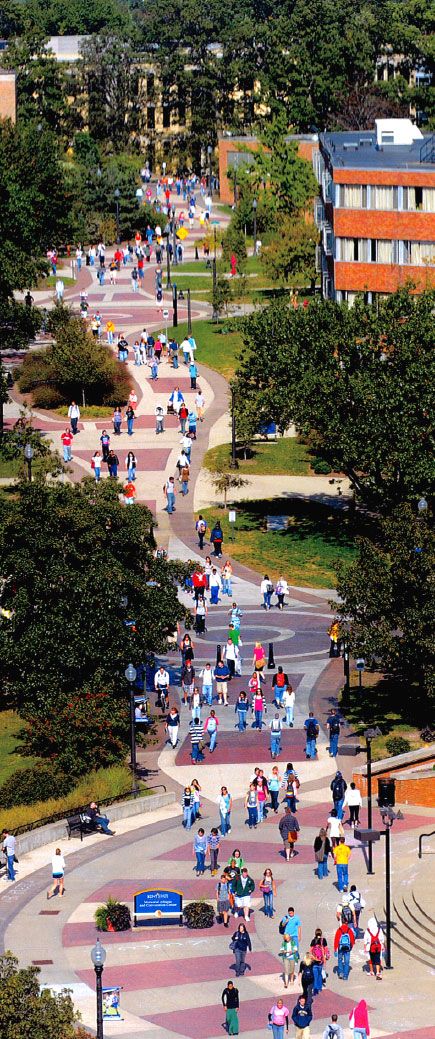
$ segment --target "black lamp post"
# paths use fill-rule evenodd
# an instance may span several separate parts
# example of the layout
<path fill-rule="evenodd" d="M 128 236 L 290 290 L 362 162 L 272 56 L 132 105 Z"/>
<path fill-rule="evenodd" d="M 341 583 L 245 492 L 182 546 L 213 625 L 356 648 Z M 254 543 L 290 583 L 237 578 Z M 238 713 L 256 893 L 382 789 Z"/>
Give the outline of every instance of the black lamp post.
<path fill-rule="evenodd" d="M 213 198 L 212 185 L 212 154 L 213 150 L 212 145 L 209 144 L 207 148 L 208 160 L 208 169 L 209 189 L 210 197 Z"/>
<path fill-rule="evenodd" d="M 256 255 L 256 251 L 257 229 L 257 199 L 254 198 L 252 205 L 253 209 L 253 227 L 254 249 L 254 255 Z"/>
<path fill-rule="evenodd" d="M 102 975 L 106 958 L 106 951 L 97 938 L 96 944 L 91 951 L 91 959 L 94 966 L 96 977 L 96 1020 L 97 1028 L 96 1033 L 97 1039 L 104 1039 L 103 1034 L 103 1012 L 102 989 Z"/>
<path fill-rule="evenodd" d="M 385 901 L 386 927 L 386 967 L 392 970 L 391 933 L 391 849 L 390 832 L 395 820 L 402 820 L 404 817 L 400 811 L 395 813 L 391 806 L 386 805 L 380 808 L 381 817 L 385 827 L 385 831 L 380 831 L 380 835 L 385 837 L 385 878 L 386 882 Z"/>
<path fill-rule="evenodd" d="M 172 208 L 172 219 L 173 241 L 173 264 L 178 266 L 177 248 L 176 225 L 176 215 L 175 208 Z"/>
<path fill-rule="evenodd" d="M 368 801 L 367 805 L 368 813 L 368 829 L 372 830 L 372 761 L 371 746 L 372 740 L 381 734 L 379 727 L 372 727 L 365 730 L 364 735 L 366 742 L 367 766 L 367 793 Z M 369 875 L 373 874 L 373 853 L 372 842 L 368 843 L 368 867 L 367 872 Z"/>
<path fill-rule="evenodd" d="M 119 202 L 120 196 L 120 189 L 116 188 L 114 192 L 116 213 L 116 224 L 117 244 L 120 245 L 120 200 Z"/>
<path fill-rule="evenodd" d="M 230 386 L 231 396 L 231 468 L 238 468 L 238 464 L 236 452 L 236 427 L 235 404 L 235 390 L 234 386 Z"/>
<path fill-rule="evenodd" d="M 27 463 L 28 473 L 28 481 L 32 483 L 32 461 L 34 454 L 33 448 L 30 443 L 27 443 L 24 448 L 24 456 Z"/>
<path fill-rule="evenodd" d="M 171 287 L 171 278 L 170 255 L 170 251 L 169 247 L 170 239 L 170 232 L 168 227 L 167 233 L 165 230 L 166 240 L 166 254 L 167 276 L 167 283 L 166 287 L 169 288 Z"/>
<path fill-rule="evenodd" d="M 132 792 L 137 793 L 136 772 L 136 746 L 135 723 L 134 683 L 136 679 L 137 672 L 132 663 L 129 663 L 125 671 L 125 676 L 129 684 L 130 702 L 130 755 L 131 759 L 130 764 L 132 775 Z"/>
<path fill-rule="evenodd" d="M 345 633 L 343 639 L 343 660 L 344 682 L 344 694 L 349 696 L 350 690 L 350 664 L 349 641 L 349 637 L 347 633 Z"/>
<path fill-rule="evenodd" d="M 189 287 L 187 290 L 187 331 L 188 335 L 192 335 L 192 329 L 191 306 L 191 291 Z"/>

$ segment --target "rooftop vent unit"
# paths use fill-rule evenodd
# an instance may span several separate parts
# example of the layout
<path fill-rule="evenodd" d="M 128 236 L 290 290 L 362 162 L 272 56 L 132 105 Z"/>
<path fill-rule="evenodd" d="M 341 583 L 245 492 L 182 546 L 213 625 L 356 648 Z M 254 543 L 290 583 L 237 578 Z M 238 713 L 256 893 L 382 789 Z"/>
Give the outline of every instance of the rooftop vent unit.
<path fill-rule="evenodd" d="M 346 142 L 342 145 L 345 151 L 352 150 L 358 150 L 359 146 L 357 141 L 349 141 L 351 142 Z"/>

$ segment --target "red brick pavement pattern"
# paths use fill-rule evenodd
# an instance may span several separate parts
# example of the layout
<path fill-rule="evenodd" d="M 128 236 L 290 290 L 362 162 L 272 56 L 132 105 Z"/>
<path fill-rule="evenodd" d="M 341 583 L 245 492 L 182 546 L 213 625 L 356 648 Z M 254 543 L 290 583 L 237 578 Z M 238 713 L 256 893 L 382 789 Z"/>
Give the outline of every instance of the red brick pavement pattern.
<path fill-rule="evenodd" d="M 162 940 L 166 939 L 175 941 L 182 936 L 183 944 L 188 942 L 193 933 L 187 929 L 156 921 L 155 923 L 148 925 L 143 924 L 139 927 L 126 932 L 106 932 L 104 936 L 104 944 L 133 944 L 139 942 L 148 942 L 151 946 L 154 938 L 156 947 L 160 949 Z M 62 934 L 62 947 L 77 947 L 94 943 L 99 934 L 94 923 L 90 921 L 79 923 L 69 923 L 64 926 Z M 229 930 L 215 920 L 213 927 L 213 937 L 228 934 Z M 255 913 L 252 913 L 249 923 L 249 931 L 251 936 L 256 932 L 255 919 Z M 237 921 L 234 917 L 231 926 L 237 927 Z M 180 881 L 181 886 L 184 890 L 186 886 L 184 881 Z"/>
<path fill-rule="evenodd" d="M 232 764 L 237 761 L 240 765 L 251 763 L 255 766 L 259 759 L 270 758 L 270 737 L 268 729 L 263 728 L 261 733 L 256 730 L 248 729 L 243 733 L 224 731 L 220 732 L 217 745 L 213 757 L 213 762 L 220 764 Z M 279 762 L 271 762 L 271 766 L 276 763 L 284 768 L 287 761 L 297 762 L 305 759 L 305 740 L 301 730 L 294 729 L 283 731 L 281 742 L 281 753 Z M 176 758 L 176 765 L 187 765 L 191 764 L 190 752 L 192 747 L 188 736 L 179 751 Z M 216 708 L 224 712 L 226 708 Z M 232 705 L 227 709 L 234 711 Z"/>
<path fill-rule="evenodd" d="M 183 394 L 183 395 L 190 392 L 195 393 L 196 391 L 190 389 L 190 378 L 178 375 L 178 371 L 177 369 L 172 377 L 159 377 L 155 380 L 150 380 L 151 386 L 155 392 L 167 394 L 169 396 L 177 385 Z"/>
<path fill-rule="evenodd" d="M 138 892 L 159 886 L 158 868 L 156 868 L 156 879 L 144 878 L 128 880 L 124 879 L 114 879 L 92 893 L 86 898 L 84 902 L 101 902 L 106 900 L 110 895 L 115 896 L 121 901 L 133 902 L 133 896 Z M 199 898 L 214 899 L 216 890 L 217 878 L 209 876 L 199 878 L 193 877 L 188 879 L 167 879 L 161 880 L 161 888 L 178 891 L 182 890 L 185 899 Z M 223 848 L 221 858 L 222 862 L 226 862 L 234 847 L 234 843 L 227 843 Z M 184 861 L 192 860 L 192 870 L 194 870 L 192 848 L 190 844 L 186 846 L 186 853 Z M 192 845 L 195 831 L 192 828 Z"/>
<path fill-rule="evenodd" d="M 278 829 L 278 817 L 274 817 L 276 826 L 276 842 L 269 842 L 251 841 L 248 836 L 250 832 L 246 827 L 246 838 L 238 842 L 244 858 L 249 867 L 254 863 L 267 864 L 271 865 L 279 857 L 284 860 L 283 844 Z M 302 844 L 300 839 L 296 846 L 296 856 L 289 862 L 289 869 L 294 865 L 313 863 L 314 857 L 312 847 Z M 189 847 L 185 845 L 161 854 L 157 854 L 155 858 L 161 861 L 177 861 L 184 862 L 189 860 Z M 220 857 L 224 862 L 224 854 Z M 231 845 L 234 849 L 234 840 Z"/>
<path fill-rule="evenodd" d="M 151 962 L 131 964 L 125 964 L 122 969 L 122 983 L 124 991 L 132 991 L 162 988 L 171 989 L 175 986 L 228 978 L 234 976 L 235 972 L 234 954 L 229 950 L 225 955 L 206 956 L 167 960 L 155 960 Z M 252 969 L 245 974 L 251 978 L 265 974 L 276 975 L 279 971 L 279 960 L 267 952 L 248 953 L 247 962 Z M 119 984 L 119 966 L 104 968 L 104 983 L 109 986 Z M 94 975 L 93 968 L 76 972 L 81 980 L 91 986 Z M 228 929 L 226 933 L 229 937 L 232 931 Z"/>
<path fill-rule="evenodd" d="M 111 446 L 120 459 L 120 470 L 124 469 L 125 458 L 129 450 L 133 450 L 136 457 L 138 471 L 153 471 L 164 472 L 170 453 L 170 449 L 149 448 L 138 448 L 135 444 L 135 438 L 133 437 L 119 439 L 118 437 L 111 438 Z M 75 450 L 73 445 L 73 457 L 80 458 L 90 463 L 93 454 L 92 450 L 88 451 L 84 450 Z"/>
<path fill-rule="evenodd" d="M 225 1021 L 225 1012 L 222 1006 L 205 1006 L 186 1010 L 182 1010 L 156 1015 L 147 1015 L 143 1019 L 160 1027 L 193 1039 L 206 1039 L 223 1034 L 223 1025 Z M 242 995 L 239 1017 L 241 1033 L 263 1029 L 267 1027 L 267 1016 L 274 1002 L 273 996 L 245 1001 Z M 348 1015 L 355 1005 L 355 1000 L 325 990 L 315 999 L 314 1010 L 315 1021 L 327 1018 L 334 1012 L 340 1015 Z M 285 993 L 285 1002 L 291 1013 L 296 1002 L 296 994 Z M 428 1034 L 420 1037 L 418 1033 L 413 1033 L 413 1039 L 434 1039 L 434 1034 Z M 225 976 L 223 987 L 227 977 Z M 88 975 L 92 976 L 91 970 Z"/>
<path fill-rule="evenodd" d="M 152 415 L 139 415 L 135 418 L 134 425 L 134 430 L 141 429 L 155 428 L 155 417 Z M 168 414 L 165 418 L 165 423 L 168 428 L 176 428 L 179 424 L 177 417 Z M 98 430 L 107 429 L 108 424 L 110 432 L 112 428 L 111 420 L 107 419 L 106 422 L 102 421 L 95 422 Z"/>

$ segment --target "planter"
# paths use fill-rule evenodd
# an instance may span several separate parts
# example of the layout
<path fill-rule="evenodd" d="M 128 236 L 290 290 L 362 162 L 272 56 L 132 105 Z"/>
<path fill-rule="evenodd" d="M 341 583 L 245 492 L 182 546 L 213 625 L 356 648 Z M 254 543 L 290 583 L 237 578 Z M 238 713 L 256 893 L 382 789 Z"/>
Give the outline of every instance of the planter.
<path fill-rule="evenodd" d="M 187 904 L 184 908 L 183 915 L 186 926 L 190 929 L 204 929 L 211 928 L 214 923 L 215 915 L 213 907 L 206 902 L 198 901 Z"/>

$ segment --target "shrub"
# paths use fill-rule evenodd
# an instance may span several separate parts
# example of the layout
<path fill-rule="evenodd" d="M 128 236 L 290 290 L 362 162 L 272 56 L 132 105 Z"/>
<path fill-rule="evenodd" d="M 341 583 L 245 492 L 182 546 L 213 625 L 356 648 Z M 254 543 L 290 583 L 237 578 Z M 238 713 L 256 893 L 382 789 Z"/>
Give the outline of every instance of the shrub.
<path fill-rule="evenodd" d="M 98 930 L 106 932 L 109 930 L 119 931 L 123 931 L 131 929 L 131 916 L 130 911 L 127 905 L 123 904 L 109 896 L 106 903 L 98 907 L 94 915 L 94 919 Z"/>
<path fill-rule="evenodd" d="M 406 738 L 399 736 L 392 736 L 386 740 L 385 746 L 390 756 L 394 756 L 409 752 L 411 749 L 411 744 Z"/>
<path fill-rule="evenodd" d="M 0 802 L 3 808 L 8 808 L 22 804 L 32 804 L 45 799 L 56 797 L 61 797 L 67 793 L 71 785 L 71 777 L 58 769 L 53 765 L 37 765 L 13 774 L 0 789 Z"/>
<path fill-rule="evenodd" d="M 50 386 L 45 386 L 41 385 L 36 387 L 33 391 L 33 403 L 35 407 L 46 409 L 54 409 L 64 402 L 64 398 L 60 391 Z"/>
<path fill-rule="evenodd" d="M 205 902 L 197 901 L 186 905 L 183 912 L 184 920 L 189 929 L 203 929 L 213 927 L 215 914 L 212 906 Z"/>
<path fill-rule="evenodd" d="M 48 726 L 45 715 L 35 714 L 33 708 L 22 712 L 26 717 L 27 724 L 22 736 L 25 753 L 56 761 L 59 770 L 78 777 L 93 769 L 109 766 L 123 760 L 127 748 L 128 724 L 125 706 L 122 700 L 116 700 L 106 692 L 92 693 L 85 687 L 80 694 L 72 694 L 66 700 L 59 699 L 57 710 L 51 717 Z"/>
<path fill-rule="evenodd" d="M 311 467 L 316 475 L 327 475 L 331 473 L 331 468 L 328 462 L 323 459 L 319 458 L 315 458 L 311 463 Z"/>
<path fill-rule="evenodd" d="M 41 384 L 45 384 L 50 380 L 51 372 L 50 368 L 47 362 L 46 351 L 38 353 L 30 353 L 25 357 L 21 366 L 17 371 L 17 378 L 20 391 L 23 393 L 31 392 L 33 389 Z"/>

